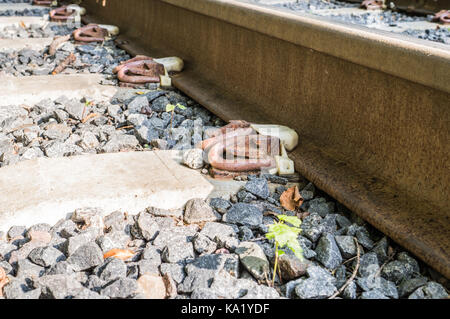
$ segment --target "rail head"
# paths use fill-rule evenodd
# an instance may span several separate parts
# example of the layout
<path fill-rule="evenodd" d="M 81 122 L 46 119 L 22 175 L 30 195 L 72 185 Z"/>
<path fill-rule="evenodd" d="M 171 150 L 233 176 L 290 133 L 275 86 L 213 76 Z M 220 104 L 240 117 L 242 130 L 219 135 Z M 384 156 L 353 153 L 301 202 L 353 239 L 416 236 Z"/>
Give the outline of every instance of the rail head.
<path fill-rule="evenodd" d="M 363 26 L 346 24 L 323 17 L 314 16 L 307 14 L 298 15 L 282 10 L 277 10 L 259 5 L 231 0 L 157 0 L 191 11 L 217 19 L 301 46 L 389 74 L 446 92 L 450 94 L 450 47 L 446 45 L 392 33 L 386 31 L 371 29 Z"/>

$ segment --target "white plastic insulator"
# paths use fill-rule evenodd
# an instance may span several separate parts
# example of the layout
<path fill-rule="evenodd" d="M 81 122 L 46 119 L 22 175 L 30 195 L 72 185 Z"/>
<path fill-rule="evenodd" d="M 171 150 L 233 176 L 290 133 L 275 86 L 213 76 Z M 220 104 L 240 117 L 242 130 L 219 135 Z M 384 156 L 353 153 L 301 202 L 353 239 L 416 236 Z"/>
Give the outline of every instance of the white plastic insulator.
<path fill-rule="evenodd" d="M 114 35 L 115 36 L 119 34 L 119 31 L 120 33 L 119 27 L 112 25 L 106 25 L 100 24 L 99 27 L 100 27 L 107 30 L 110 35 Z"/>
<path fill-rule="evenodd" d="M 158 63 L 163 64 L 167 72 L 173 71 L 177 72 L 181 72 L 182 71 L 184 67 L 184 63 L 182 59 L 178 57 L 167 57 L 163 58 L 155 59 L 153 60 Z"/>
<path fill-rule="evenodd" d="M 295 172 L 294 162 L 288 157 L 286 150 L 283 144 L 281 144 L 281 156 L 275 156 L 276 165 L 277 171 L 279 175 L 283 175 L 294 174 Z"/>
<path fill-rule="evenodd" d="M 86 13 L 86 9 L 76 4 L 71 4 L 67 6 L 67 9 L 70 9 L 75 11 L 80 15 L 85 15 Z"/>
<path fill-rule="evenodd" d="M 251 124 L 251 127 L 260 134 L 268 136 L 271 136 L 279 138 L 281 142 L 288 151 L 292 151 L 298 144 L 298 139 L 299 141 L 298 135 L 294 130 L 286 126 L 271 124 Z"/>
<path fill-rule="evenodd" d="M 169 76 L 165 75 L 160 75 L 160 86 L 163 88 L 167 88 L 172 86 L 171 78 Z"/>

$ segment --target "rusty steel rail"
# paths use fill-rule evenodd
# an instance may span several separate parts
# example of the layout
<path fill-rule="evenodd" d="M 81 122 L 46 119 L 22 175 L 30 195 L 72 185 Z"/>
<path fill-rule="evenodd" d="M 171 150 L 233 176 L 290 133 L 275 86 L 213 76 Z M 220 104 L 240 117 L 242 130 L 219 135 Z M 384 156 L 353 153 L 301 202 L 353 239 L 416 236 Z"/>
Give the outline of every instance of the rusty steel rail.
<path fill-rule="evenodd" d="M 322 17 L 300 16 L 233 0 L 144 0 L 108 1 L 86 0 L 82 3 L 95 21 L 118 25 L 123 33 L 118 43 L 134 54 L 145 54 L 156 57 L 177 55 L 185 60 L 185 70 L 173 78 L 173 84 L 225 120 L 236 119 L 265 123 L 275 123 L 291 127 L 299 133 L 301 143 L 291 155 L 299 172 L 356 213 L 450 279 L 449 135 L 450 129 L 450 51 L 447 46 L 357 26 L 341 24 Z"/>
<path fill-rule="evenodd" d="M 407 12 L 411 12 L 423 14 L 433 14 L 439 11 L 444 10 L 450 10 L 450 0 L 393 0 L 392 2 L 395 4 L 396 8 Z"/>

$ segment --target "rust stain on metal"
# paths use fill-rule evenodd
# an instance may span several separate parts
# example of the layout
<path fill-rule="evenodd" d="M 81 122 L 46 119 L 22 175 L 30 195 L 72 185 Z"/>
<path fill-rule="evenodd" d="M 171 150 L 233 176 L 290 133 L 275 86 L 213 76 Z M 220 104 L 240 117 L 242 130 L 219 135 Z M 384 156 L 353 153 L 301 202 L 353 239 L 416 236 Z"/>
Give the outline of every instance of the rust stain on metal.
<path fill-rule="evenodd" d="M 89 43 L 92 42 L 102 42 L 104 41 L 106 36 L 108 36 L 108 32 L 106 29 L 102 28 L 98 25 L 94 24 L 90 24 L 86 26 L 79 28 L 73 32 L 73 36 L 76 41 Z"/>
<path fill-rule="evenodd" d="M 131 87 L 135 85 L 150 83 L 156 83 L 160 82 L 160 75 L 165 75 L 165 70 L 163 65 L 154 61 L 153 59 L 145 56 L 136 56 L 135 58 L 128 60 L 116 67 L 112 72 L 117 73 L 118 80 L 126 86 L 130 84 Z"/>
<path fill-rule="evenodd" d="M 76 11 L 72 9 L 69 9 L 67 6 L 65 6 L 51 10 L 49 14 L 50 16 L 50 20 L 56 22 L 64 22 L 71 19 L 74 19 Z"/>

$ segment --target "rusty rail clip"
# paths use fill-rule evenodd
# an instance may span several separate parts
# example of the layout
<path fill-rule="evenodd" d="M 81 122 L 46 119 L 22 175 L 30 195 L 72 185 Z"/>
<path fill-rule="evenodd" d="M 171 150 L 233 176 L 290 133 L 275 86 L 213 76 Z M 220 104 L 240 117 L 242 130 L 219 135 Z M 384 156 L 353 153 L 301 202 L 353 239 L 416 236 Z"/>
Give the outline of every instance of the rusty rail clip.
<path fill-rule="evenodd" d="M 368 10 L 372 10 L 381 9 L 383 8 L 383 1 L 381 0 L 365 0 L 361 3 L 360 8 L 364 8 Z"/>
<path fill-rule="evenodd" d="M 442 10 L 435 14 L 435 15 L 432 20 L 432 21 L 444 23 L 442 24 L 450 24 L 450 10 Z"/>
<path fill-rule="evenodd" d="M 89 25 L 76 29 L 73 33 L 74 38 L 76 41 L 89 43 L 90 42 L 103 42 L 108 35 L 108 31 L 106 29 L 102 28 L 98 25 L 94 24 L 89 24 Z"/>
<path fill-rule="evenodd" d="M 66 21 L 70 19 L 74 19 L 76 15 L 76 10 L 70 9 L 69 10 L 66 5 L 62 7 L 51 10 L 49 14 L 50 16 L 50 20 L 56 22 L 61 22 Z"/>
<path fill-rule="evenodd" d="M 232 177 L 236 176 L 236 172 L 244 172 L 250 174 L 255 174 L 259 169 L 274 167 L 275 163 L 274 156 L 279 154 L 280 142 L 278 138 L 270 136 L 261 135 L 257 135 L 248 122 L 242 121 L 229 121 L 231 123 L 214 132 L 210 138 L 201 142 L 200 147 L 206 151 L 209 163 L 212 167 L 212 172 L 215 177 Z"/>
<path fill-rule="evenodd" d="M 160 75 L 165 75 L 165 70 L 163 65 L 156 62 L 151 58 L 144 56 L 138 56 L 125 62 L 116 67 L 113 71 L 116 73 L 119 80 L 122 86 L 131 86 L 144 84 L 149 83 L 160 83 Z"/>

